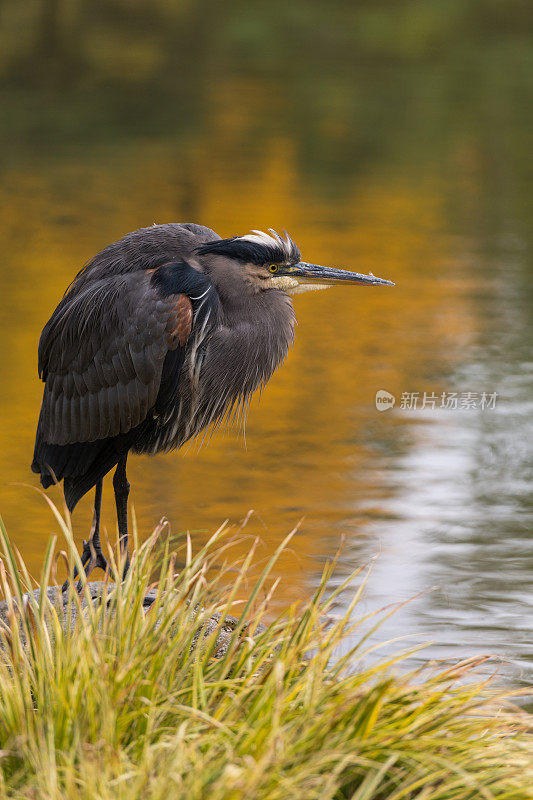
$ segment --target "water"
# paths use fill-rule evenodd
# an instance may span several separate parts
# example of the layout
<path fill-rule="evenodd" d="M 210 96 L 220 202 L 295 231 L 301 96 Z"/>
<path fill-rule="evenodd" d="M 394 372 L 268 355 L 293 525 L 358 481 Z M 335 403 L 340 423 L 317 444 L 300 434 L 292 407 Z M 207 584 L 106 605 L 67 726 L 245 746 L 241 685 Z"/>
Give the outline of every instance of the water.
<path fill-rule="evenodd" d="M 189 220 L 207 224 L 224 236 L 269 227 L 289 230 L 307 260 L 374 273 L 397 282 L 394 289 L 337 288 L 294 298 L 299 324 L 290 358 L 249 411 L 245 438 L 237 430 L 216 434 L 206 448 L 131 462 L 132 495 L 141 530 L 148 533 L 165 513 L 175 531 L 190 529 L 198 543 L 225 518 L 236 522 L 255 509 L 247 530 L 262 537 L 262 556 L 268 556 L 292 526 L 304 518 L 291 551 L 280 560 L 279 605 L 306 595 L 316 585 L 323 564 L 346 538 L 338 578 L 377 555 L 365 600 L 367 610 L 421 595 L 399 611 L 385 627 L 385 634 L 433 642 L 422 657 L 452 659 L 487 651 L 501 655 L 515 681 L 533 678 L 531 401 L 533 40 L 528 34 L 532 12 L 518 2 L 483 6 L 435 3 L 374 7 L 317 3 L 224 11 L 214 4 L 137 6 L 121 29 L 98 8 L 82 2 L 62 17 L 53 4 L 35 4 L 33 14 L 8 2 L 2 41 L 1 207 L 0 508 L 7 527 L 36 575 L 54 522 L 41 497 L 20 483 L 38 485 L 29 468 L 41 391 L 35 368 L 39 332 L 75 272 L 92 254 L 127 231 L 154 222 Z M 441 409 L 441 395 L 473 393 L 477 408 Z M 88 530 L 91 500 L 83 500 L 73 519 L 79 540 Z M 111 486 L 105 484 L 103 516 L 109 531 L 115 531 Z M 378 412 L 374 400 L 378 389 L 395 395 L 395 408 Z M 417 409 L 402 408 L 402 394 L 419 393 Z M 481 394 L 496 395 L 494 407 L 480 409 Z M 421 408 L 423 393 L 437 397 L 436 408 Z"/>

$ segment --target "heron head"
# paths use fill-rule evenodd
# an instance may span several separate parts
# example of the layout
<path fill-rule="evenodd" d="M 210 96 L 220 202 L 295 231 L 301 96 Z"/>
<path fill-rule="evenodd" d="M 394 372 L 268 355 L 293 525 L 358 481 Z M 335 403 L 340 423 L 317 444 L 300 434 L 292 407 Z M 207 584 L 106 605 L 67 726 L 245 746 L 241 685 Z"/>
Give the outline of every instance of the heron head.
<path fill-rule="evenodd" d="M 276 288 L 290 294 L 326 288 L 335 284 L 372 285 L 395 285 L 390 281 L 378 278 L 371 274 L 363 274 L 335 268 L 321 266 L 302 261 L 299 249 L 292 239 L 285 232 L 285 239 L 270 228 L 268 233 L 256 230 L 244 236 L 211 241 L 199 247 L 196 253 L 203 255 L 218 256 L 218 260 L 209 262 L 209 272 L 221 273 L 222 281 L 231 281 L 236 272 L 254 291 Z"/>

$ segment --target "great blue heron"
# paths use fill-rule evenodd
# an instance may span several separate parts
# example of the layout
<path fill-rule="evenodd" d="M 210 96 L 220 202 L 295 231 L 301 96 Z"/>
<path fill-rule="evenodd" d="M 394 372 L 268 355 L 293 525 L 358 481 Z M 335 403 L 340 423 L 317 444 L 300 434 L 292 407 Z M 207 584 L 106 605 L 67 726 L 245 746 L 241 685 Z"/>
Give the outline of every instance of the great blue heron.
<path fill-rule="evenodd" d="M 293 341 L 295 318 L 290 293 L 329 284 L 393 285 L 388 281 L 369 275 L 323 267 L 301 261 L 299 249 L 288 235 L 255 231 L 245 236 L 223 239 L 207 227 L 194 224 L 164 224 L 138 230 L 103 249 L 77 275 L 41 333 L 37 368 L 45 385 L 37 432 L 32 470 L 40 474 L 44 488 L 63 478 L 66 503 L 71 512 L 85 493 L 95 486 L 93 529 L 88 542 L 84 542 L 82 561 L 86 574 L 95 566 L 108 567 L 101 549 L 99 529 L 103 477 L 116 466 L 113 480 L 120 542 L 125 574 L 129 566 L 127 516 L 129 485 L 125 474 L 128 452 L 153 454 L 178 448 L 208 426 L 216 424 L 249 399 L 250 395 L 269 380 Z"/>

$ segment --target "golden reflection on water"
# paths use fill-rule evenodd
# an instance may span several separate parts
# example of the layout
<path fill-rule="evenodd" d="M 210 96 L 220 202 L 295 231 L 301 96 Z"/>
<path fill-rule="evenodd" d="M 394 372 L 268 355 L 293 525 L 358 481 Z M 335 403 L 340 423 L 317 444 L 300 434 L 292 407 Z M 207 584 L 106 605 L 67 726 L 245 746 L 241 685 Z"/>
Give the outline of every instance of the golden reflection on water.
<path fill-rule="evenodd" d="M 283 578 L 279 599 L 292 599 L 307 589 L 324 558 L 334 553 L 344 533 L 366 558 L 374 546 L 367 536 L 368 521 L 385 514 L 382 503 L 392 491 L 388 474 L 376 466 L 377 458 L 409 440 L 409 426 L 396 416 L 376 412 L 374 394 L 381 387 L 399 396 L 403 390 L 437 389 L 471 335 L 467 285 L 447 263 L 441 202 L 429 178 L 404 180 L 376 175 L 337 199 L 319 197 L 298 172 L 290 140 L 273 138 L 251 170 L 236 155 L 227 163 L 208 141 L 193 143 L 187 158 L 171 142 L 152 140 L 55 161 L 53 157 L 11 167 L 3 182 L 3 214 L 0 219 L 3 347 L 0 360 L 3 395 L 1 412 L 0 507 L 6 524 L 34 574 L 38 573 L 48 534 L 57 528 L 41 496 L 12 482 L 38 485 L 29 468 L 41 391 L 35 368 L 39 332 L 77 270 L 92 254 L 127 231 L 154 222 L 193 220 L 208 225 L 224 236 L 243 233 L 251 228 L 287 229 L 300 246 L 305 260 L 373 272 L 396 282 L 396 288 L 337 288 L 295 297 L 298 324 L 295 348 L 262 395 L 251 403 L 245 437 L 235 429 L 215 434 L 206 446 L 155 458 L 131 458 L 129 471 L 133 501 L 141 532 L 147 534 L 164 514 L 170 519 L 173 531 L 191 530 L 201 539 L 227 518 L 237 522 L 251 509 L 256 510 L 247 530 L 263 538 L 267 556 L 293 525 L 303 520 L 293 549 L 278 566 Z M 92 498 L 86 497 L 75 510 L 74 527 L 79 540 L 88 533 Z M 237 115 L 215 118 L 216 142 L 239 136 Z M 114 512 L 111 485 L 104 486 L 104 524 L 114 533 Z M 60 492 L 51 489 L 50 496 L 59 501 Z"/>

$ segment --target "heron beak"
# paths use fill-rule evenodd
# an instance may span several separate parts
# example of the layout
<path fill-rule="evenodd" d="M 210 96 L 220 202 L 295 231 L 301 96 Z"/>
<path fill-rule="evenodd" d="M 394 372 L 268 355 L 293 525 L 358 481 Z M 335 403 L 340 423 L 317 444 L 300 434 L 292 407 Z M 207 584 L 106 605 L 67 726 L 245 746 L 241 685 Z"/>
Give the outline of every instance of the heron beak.
<path fill-rule="evenodd" d="M 348 283 L 360 285 L 395 285 L 393 282 L 377 277 L 371 274 L 363 274 L 339 269 L 320 266 L 305 262 L 300 262 L 291 268 L 288 274 L 303 283 L 320 284 L 331 285 L 339 283 Z"/>

